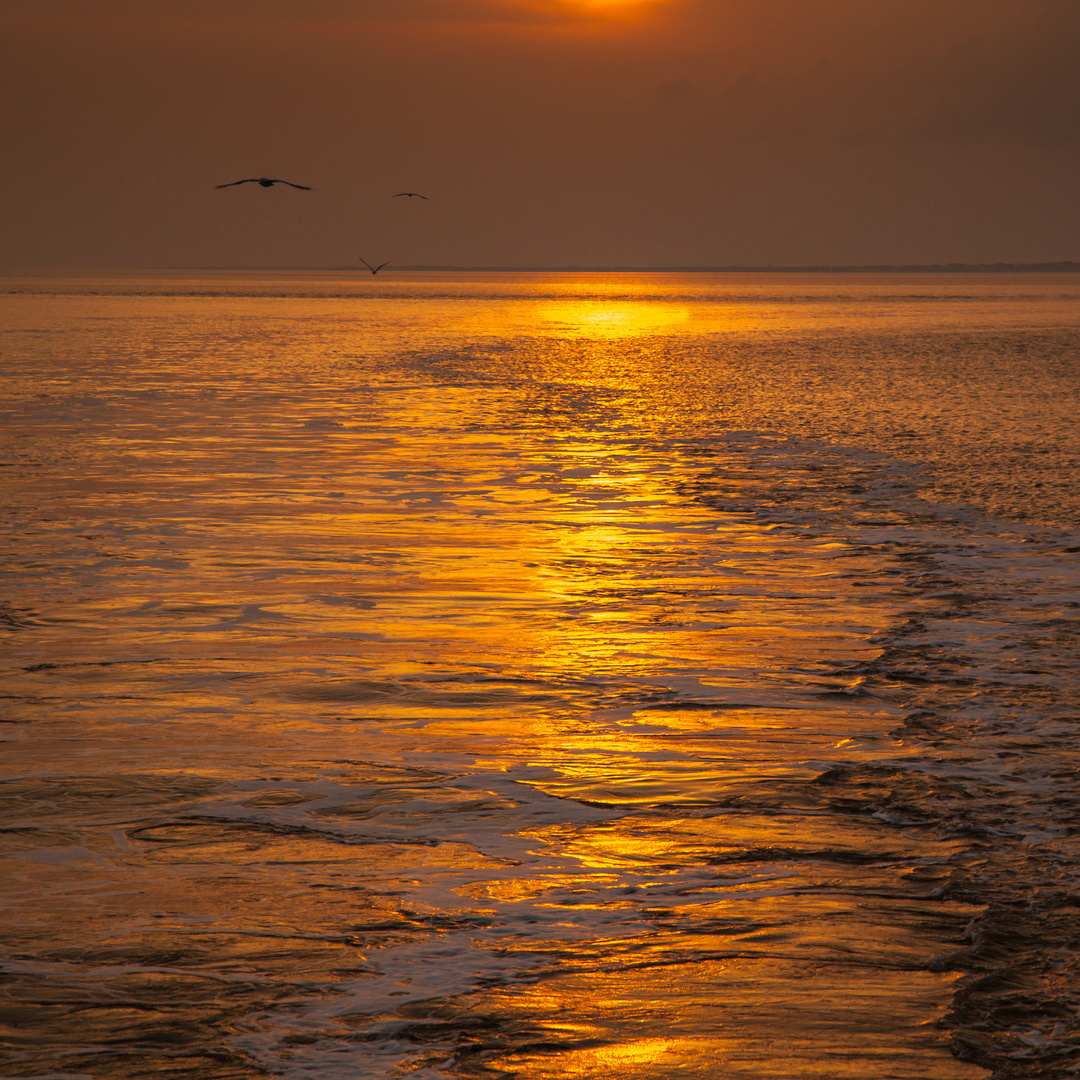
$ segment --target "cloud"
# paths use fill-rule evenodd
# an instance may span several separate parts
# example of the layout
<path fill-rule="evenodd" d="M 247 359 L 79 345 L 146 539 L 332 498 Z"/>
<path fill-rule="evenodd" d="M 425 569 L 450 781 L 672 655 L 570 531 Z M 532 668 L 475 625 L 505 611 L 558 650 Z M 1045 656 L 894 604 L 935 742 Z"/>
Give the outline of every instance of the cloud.
<path fill-rule="evenodd" d="M 1080 4 L 1069 0 L 676 0 L 622 9 L 624 17 L 558 0 L 133 0 L 1 0 L 9 30 L 0 44 L 0 110 L 6 113 L 7 149 L 20 166 L 0 177 L 0 199 L 15 208 L 0 227 L 10 260 L 154 262 L 327 263 L 354 256 L 361 238 L 382 236 L 395 262 L 868 262 L 948 259 L 1076 257 L 1080 230 L 1072 186 L 1080 129 Z M 244 175 L 281 175 L 316 188 L 306 200 L 216 200 L 211 185 Z M 437 192 L 424 225 L 381 204 L 386 188 Z M 307 215 L 287 238 L 240 222 L 249 214 Z"/>

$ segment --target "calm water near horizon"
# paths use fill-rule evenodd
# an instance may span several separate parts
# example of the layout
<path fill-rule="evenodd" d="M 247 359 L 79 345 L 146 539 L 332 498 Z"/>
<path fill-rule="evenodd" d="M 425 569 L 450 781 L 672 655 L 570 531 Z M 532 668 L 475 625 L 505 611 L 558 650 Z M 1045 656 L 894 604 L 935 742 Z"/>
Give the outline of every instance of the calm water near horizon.
<path fill-rule="evenodd" d="M 1080 1072 L 1078 773 L 1080 597 L 1080 275 L 394 274 L 308 272 L 47 273 L 0 276 L 5 557 L 0 612 L 5 641 L 2 781 L 4 1076 L 381 1078 L 891 1078 L 1066 1077 Z"/>

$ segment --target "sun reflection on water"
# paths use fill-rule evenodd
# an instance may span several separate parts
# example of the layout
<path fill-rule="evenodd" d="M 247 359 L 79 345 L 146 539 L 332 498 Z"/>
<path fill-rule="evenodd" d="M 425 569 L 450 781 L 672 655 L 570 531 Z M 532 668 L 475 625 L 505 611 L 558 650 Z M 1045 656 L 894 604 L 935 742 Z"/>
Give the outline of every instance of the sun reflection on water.
<path fill-rule="evenodd" d="M 32 904 L 52 904 L 58 938 L 110 936 L 110 963 L 209 965 L 225 946 L 193 944 L 190 922 L 200 920 L 240 952 L 257 932 L 296 951 L 255 955 L 249 966 L 298 988 L 276 1023 L 311 1026 L 279 1044 L 253 1028 L 238 1045 L 270 1064 L 327 1051 L 339 1023 L 389 1025 L 344 1047 L 415 1060 L 433 1032 L 419 1022 L 455 998 L 510 1032 L 500 1051 L 511 1068 L 519 1016 L 556 1050 L 520 1051 L 530 1077 L 668 1077 L 678 1067 L 726 1069 L 736 1043 L 764 1051 L 739 1076 L 794 1075 L 826 1045 L 843 1047 L 866 1008 L 844 1014 L 850 987 L 885 947 L 904 948 L 884 911 L 850 902 L 871 871 L 829 853 L 899 861 L 941 854 L 929 844 L 895 839 L 879 848 L 875 822 L 843 828 L 783 803 L 844 734 L 852 761 L 892 724 L 863 707 L 790 706 L 837 665 L 873 655 L 864 627 L 881 619 L 870 595 L 851 596 L 828 546 L 793 541 L 684 494 L 703 468 L 679 446 L 653 443 L 659 396 L 624 389 L 669 382 L 662 351 L 634 340 L 704 325 L 694 304 L 549 298 L 461 306 L 448 332 L 443 300 L 364 332 L 395 361 L 377 365 L 350 309 L 295 324 L 280 353 L 254 337 L 223 357 L 220 313 L 193 315 L 187 351 L 169 361 L 185 394 L 198 375 L 221 403 L 194 402 L 144 364 L 140 323 L 127 370 L 99 372 L 98 392 L 115 399 L 155 377 L 121 429 L 107 415 L 95 437 L 110 452 L 72 472 L 67 512 L 87 547 L 86 589 L 72 600 L 67 584 L 33 598 L 50 619 L 18 661 L 27 702 L 46 701 L 59 740 L 28 745 L 46 770 L 101 774 L 84 801 L 107 799 L 120 846 L 100 824 L 70 826 L 126 882 L 107 912 L 78 912 L 57 884 L 84 889 L 87 870 L 35 862 Z M 941 999 L 940 976 L 916 971 L 903 1031 L 914 1031 Z M 36 779 L 27 796 L 45 814 L 92 820 L 71 793 Z M 124 758 L 175 768 L 180 779 L 109 787 Z M 800 1030 L 810 1049 L 787 1074 L 774 1070 L 767 1041 Z M 509 335 L 503 375 L 453 335 Z M 895 1003 L 896 962 L 864 995 L 878 1014 Z M 501 990 L 535 960 L 549 967 L 534 992 Z M 253 979 L 250 1002 L 236 1006 L 237 1028 L 270 1009 Z M 944 1079 L 937 1043 L 928 1037 L 914 1065 Z M 126 484 L 123 508 L 80 487 L 88 469 L 106 492 Z M 747 895 L 764 877 L 791 885 L 784 898 Z M 880 896 L 904 896 L 891 863 L 880 872 Z M 429 358 L 448 354 L 466 372 L 459 385 Z M 154 459 L 154 472 L 130 471 L 121 450 Z M 834 983 L 818 975 L 823 957 L 844 966 Z M 737 939 L 741 967 L 713 959 Z M 108 529 L 110 562 L 89 539 Z M 817 979 L 812 993 L 789 989 L 798 975 Z M 832 1009 L 842 1020 L 819 1036 Z"/>
<path fill-rule="evenodd" d="M 684 305 L 656 302 L 601 301 L 558 301 L 538 305 L 536 311 L 536 325 L 543 331 L 572 334 L 602 339 L 675 332 L 691 318 L 690 309 Z"/>

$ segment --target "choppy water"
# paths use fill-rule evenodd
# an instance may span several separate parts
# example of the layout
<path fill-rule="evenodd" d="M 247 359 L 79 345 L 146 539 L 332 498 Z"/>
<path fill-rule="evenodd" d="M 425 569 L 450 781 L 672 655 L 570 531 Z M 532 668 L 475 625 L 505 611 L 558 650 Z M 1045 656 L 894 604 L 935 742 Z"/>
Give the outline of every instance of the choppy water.
<path fill-rule="evenodd" d="M 1076 844 L 1080 510 L 1076 397 L 1080 364 L 1080 280 L 1067 276 L 404 275 L 374 279 L 325 274 L 167 274 L 10 277 L 3 284 L 5 633 L 3 805 L 6 1076 L 445 1077 L 942 1078 L 1068 1076 L 1080 1070 L 1080 869 Z"/>

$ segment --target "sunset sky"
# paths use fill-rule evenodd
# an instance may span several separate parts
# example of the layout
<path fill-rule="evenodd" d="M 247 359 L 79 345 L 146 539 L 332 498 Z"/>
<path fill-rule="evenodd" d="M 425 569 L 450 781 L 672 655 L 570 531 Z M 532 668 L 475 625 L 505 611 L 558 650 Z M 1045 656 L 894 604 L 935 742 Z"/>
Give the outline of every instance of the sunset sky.
<path fill-rule="evenodd" d="M 395 264 L 649 266 L 1038 261 L 1080 258 L 1080 4 L 1075 0 L 1 0 L 0 75 L 5 153 L 0 241 L 6 266 L 332 266 L 393 259 Z M 255 176 L 281 177 L 314 188 L 309 192 L 247 185 L 214 191 L 214 184 Z M 424 192 L 430 201 L 389 198 L 403 189 Z"/>

